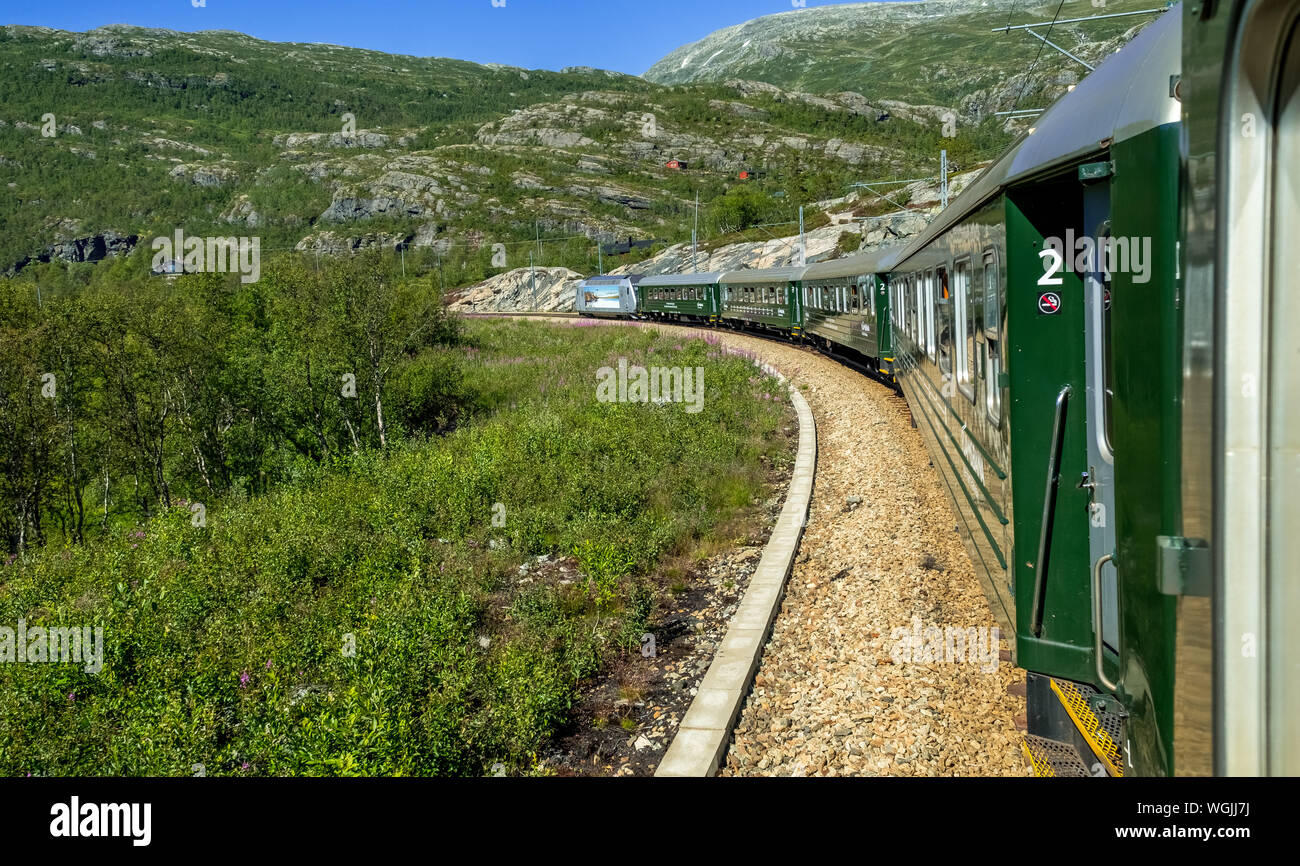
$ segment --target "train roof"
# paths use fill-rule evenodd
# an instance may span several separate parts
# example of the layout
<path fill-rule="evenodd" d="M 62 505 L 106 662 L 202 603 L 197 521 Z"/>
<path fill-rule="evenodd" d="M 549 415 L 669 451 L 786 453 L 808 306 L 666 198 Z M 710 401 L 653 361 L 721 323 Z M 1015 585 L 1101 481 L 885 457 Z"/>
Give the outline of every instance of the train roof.
<path fill-rule="evenodd" d="M 818 263 L 808 266 L 802 278 L 804 280 L 834 278 L 874 273 L 884 273 L 890 271 L 897 262 L 906 247 L 901 244 Z"/>
<path fill-rule="evenodd" d="M 709 285 L 718 283 L 724 272 L 706 272 L 703 273 L 667 274 L 648 276 L 642 279 L 639 285 L 648 286 L 676 286 L 699 285 Z"/>
<path fill-rule="evenodd" d="M 983 173 L 915 238 L 897 261 L 901 263 L 1008 186 L 1075 161 L 1091 153 L 1103 151 L 1115 141 L 1122 141 L 1181 118 L 1181 105 L 1171 94 L 1171 77 L 1181 71 L 1181 3 L 1162 13 L 1121 50 L 1111 55 L 1042 114 L 1031 129 Z"/>
<path fill-rule="evenodd" d="M 800 280 L 804 273 L 808 270 L 807 266 L 796 266 L 762 269 L 743 269 L 724 272 L 717 281 L 722 284 L 751 284 L 777 282 L 787 282 Z"/>

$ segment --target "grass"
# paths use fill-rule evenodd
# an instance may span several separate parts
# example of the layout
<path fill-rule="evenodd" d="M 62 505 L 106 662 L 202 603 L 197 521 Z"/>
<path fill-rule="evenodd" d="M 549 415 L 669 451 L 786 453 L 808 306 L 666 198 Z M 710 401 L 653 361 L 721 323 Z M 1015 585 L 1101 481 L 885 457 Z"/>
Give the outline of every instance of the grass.
<path fill-rule="evenodd" d="M 105 660 L 98 676 L 72 664 L 0 664 L 0 773 L 7 775 L 189 775 L 197 764 L 209 775 L 483 775 L 499 762 L 514 773 L 538 772 L 537 752 L 567 719 L 580 683 L 619 652 L 634 652 L 657 600 L 653 577 L 663 562 L 681 552 L 723 543 L 765 484 L 760 457 L 774 458 L 786 447 L 779 431 L 790 423 L 779 384 L 703 340 L 663 337 L 648 328 L 471 321 L 462 372 L 473 401 L 469 417 L 451 434 L 301 472 L 296 480 L 261 497 L 208 504 L 207 527 L 195 527 L 182 505 L 117 538 L 37 554 L 0 567 L 0 624 L 103 626 Z M 595 371 L 621 357 L 633 364 L 704 367 L 706 390 L 703 412 L 689 415 L 681 406 L 598 402 Z M 542 553 L 577 561 L 582 581 L 520 583 L 519 565 Z"/>

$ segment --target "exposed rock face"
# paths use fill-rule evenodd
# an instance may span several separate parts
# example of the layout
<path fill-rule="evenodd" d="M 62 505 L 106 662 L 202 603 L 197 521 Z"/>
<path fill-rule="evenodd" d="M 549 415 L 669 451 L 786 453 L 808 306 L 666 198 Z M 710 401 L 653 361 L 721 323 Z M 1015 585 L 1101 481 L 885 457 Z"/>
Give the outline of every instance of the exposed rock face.
<path fill-rule="evenodd" d="M 94 262 L 109 257 L 128 254 L 132 251 L 139 239 L 137 235 L 124 235 L 112 230 L 107 230 L 98 234 L 56 243 L 47 248 L 48 256 L 70 262 Z"/>
<path fill-rule="evenodd" d="M 336 132 L 332 133 L 294 133 L 278 135 L 273 138 L 273 145 L 290 149 L 302 147 L 318 148 L 322 147 L 335 148 L 381 148 L 388 147 L 391 140 L 389 136 L 384 134 L 361 130 L 353 133 Z"/>
<path fill-rule="evenodd" d="M 55 225 L 61 237 L 46 247 L 42 254 L 25 258 L 15 263 L 9 273 L 16 273 L 28 265 L 37 262 L 49 262 L 56 259 L 68 262 L 96 262 L 108 258 L 129 254 L 139 241 L 138 235 L 125 235 L 113 230 L 107 230 L 91 235 L 76 237 L 67 237 L 68 230 L 80 230 L 79 220 L 59 220 Z"/>
<path fill-rule="evenodd" d="M 251 228 L 255 228 L 262 224 L 262 217 L 254 208 L 249 196 L 241 195 L 220 215 L 220 219 L 226 222 L 243 224 Z"/>
<path fill-rule="evenodd" d="M 397 250 L 408 241 L 408 236 L 386 232 L 377 232 L 354 236 L 345 236 L 339 233 L 326 230 L 306 236 L 295 245 L 295 250 L 322 255 L 336 255 L 374 248 Z"/>
<path fill-rule="evenodd" d="M 585 276 L 566 268 L 540 268 L 518 268 L 493 277 L 459 292 L 452 299 L 451 310 L 462 313 L 522 310 L 556 312 L 574 310 L 577 286 Z"/>
<path fill-rule="evenodd" d="M 320 216 L 320 220 L 326 222 L 344 222 L 367 219 L 377 216 L 420 216 L 427 211 L 422 205 L 391 197 L 362 198 L 346 195 L 333 200 L 331 204 Z"/>
<path fill-rule="evenodd" d="M 218 187 L 238 180 L 238 174 L 233 167 L 221 164 L 209 165 L 187 164 L 178 164 L 169 173 L 170 177 L 175 180 L 187 181 L 194 184 L 206 187 Z"/>

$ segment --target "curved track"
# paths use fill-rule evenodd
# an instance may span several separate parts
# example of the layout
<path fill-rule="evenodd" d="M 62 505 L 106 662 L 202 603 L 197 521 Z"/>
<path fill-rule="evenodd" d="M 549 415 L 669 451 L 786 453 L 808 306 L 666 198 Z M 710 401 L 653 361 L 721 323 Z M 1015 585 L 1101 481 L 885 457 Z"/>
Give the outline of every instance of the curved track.
<path fill-rule="evenodd" d="M 812 350 L 730 331 L 717 330 L 724 344 L 757 356 L 782 372 L 807 398 L 816 421 L 818 458 L 809 518 L 776 620 L 719 775 L 1028 775 L 1017 728 L 1024 725 L 1023 673 L 1009 662 L 1011 635 L 1000 635 L 1000 651 L 958 651 L 956 640 L 925 645 L 925 628 L 980 629 L 982 641 L 990 641 L 995 622 L 957 532 L 949 503 L 903 400 L 894 390 Z M 645 323 L 663 329 L 702 330 L 685 326 Z M 922 639 L 914 656 L 910 634 Z"/>

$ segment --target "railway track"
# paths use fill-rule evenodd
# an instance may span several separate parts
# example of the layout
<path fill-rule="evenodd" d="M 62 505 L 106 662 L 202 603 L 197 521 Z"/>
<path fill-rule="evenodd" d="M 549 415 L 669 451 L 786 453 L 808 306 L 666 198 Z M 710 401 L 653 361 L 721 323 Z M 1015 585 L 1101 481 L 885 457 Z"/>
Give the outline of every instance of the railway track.
<path fill-rule="evenodd" d="M 810 348 L 726 329 L 716 330 L 724 345 L 757 356 L 782 372 L 807 397 L 816 420 L 819 456 L 807 524 L 781 606 L 719 774 L 806 776 L 865 775 L 1029 775 L 1020 746 L 1025 709 L 1023 672 L 1009 662 L 1012 635 L 993 634 L 994 619 L 955 526 L 951 507 L 903 400 L 891 386 Z M 941 648 L 936 659 L 911 650 L 913 636 L 935 628 L 980 635 L 985 642 L 959 658 Z M 698 334 L 701 328 L 653 322 L 654 327 Z"/>

